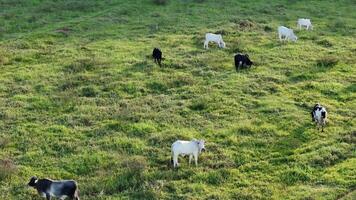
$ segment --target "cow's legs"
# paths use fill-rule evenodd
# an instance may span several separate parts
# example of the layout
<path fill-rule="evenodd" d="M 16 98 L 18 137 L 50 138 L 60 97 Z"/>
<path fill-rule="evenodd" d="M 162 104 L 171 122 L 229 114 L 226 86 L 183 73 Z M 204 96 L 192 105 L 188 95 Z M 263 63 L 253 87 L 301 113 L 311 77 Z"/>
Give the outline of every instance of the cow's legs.
<path fill-rule="evenodd" d="M 325 125 L 325 121 L 323 121 L 321 125 L 322 127 L 322 132 L 324 132 L 323 129 Z"/>
<path fill-rule="evenodd" d="M 195 165 L 198 166 L 198 153 L 196 153 L 195 155 L 194 153 Z"/>
<path fill-rule="evenodd" d="M 49 193 L 46 193 L 46 200 L 51 200 L 51 197 Z"/>
<path fill-rule="evenodd" d="M 208 49 L 208 45 L 209 41 L 206 40 L 204 43 L 204 48 L 207 49 Z"/>
<path fill-rule="evenodd" d="M 189 156 L 189 166 L 190 166 L 192 159 L 193 155 L 191 153 Z"/>
<path fill-rule="evenodd" d="M 77 189 L 74 195 L 74 198 L 72 199 L 76 200 L 80 200 L 79 196 L 78 192 L 79 193 Z"/>
<path fill-rule="evenodd" d="M 178 155 L 173 155 L 173 165 L 174 167 L 178 167 Z"/>

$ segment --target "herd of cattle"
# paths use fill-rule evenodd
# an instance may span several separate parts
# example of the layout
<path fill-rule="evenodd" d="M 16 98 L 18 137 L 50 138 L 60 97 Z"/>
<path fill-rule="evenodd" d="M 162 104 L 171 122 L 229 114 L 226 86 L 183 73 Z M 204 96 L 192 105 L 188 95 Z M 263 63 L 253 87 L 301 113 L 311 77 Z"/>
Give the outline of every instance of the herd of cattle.
<path fill-rule="evenodd" d="M 49 200 L 53 197 L 57 197 L 62 200 L 68 197 L 75 200 L 79 200 L 78 187 L 76 182 L 72 180 L 55 181 L 48 179 L 39 179 L 36 177 L 32 177 L 28 185 L 35 188 L 39 194 Z M 178 155 L 189 155 L 189 164 L 190 166 L 193 156 L 195 161 L 195 165 L 198 165 L 198 157 L 205 149 L 205 141 L 194 139 L 190 141 L 176 140 L 171 146 L 171 160 L 174 168 L 178 167 Z M 325 108 L 318 103 L 313 108 L 311 112 L 312 121 L 316 123 L 319 131 L 320 125 L 323 132 L 327 117 L 327 112 Z M 243 67 L 247 66 L 249 67 L 254 64 L 250 59 L 248 54 L 238 53 L 234 55 L 234 60 L 236 71 Z M 205 50 L 209 48 L 209 42 L 214 42 L 221 48 L 225 48 L 226 46 L 221 34 L 206 33 L 205 37 L 204 46 Z M 297 41 L 298 37 L 294 34 L 293 30 L 283 26 L 279 26 L 278 29 L 278 35 L 280 41 L 286 40 Z M 161 50 L 157 48 L 153 49 L 152 56 L 155 61 L 160 67 L 163 59 Z M 305 27 L 308 30 L 313 29 L 310 19 L 298 19 L 297 23 L 299 28 Z"/>

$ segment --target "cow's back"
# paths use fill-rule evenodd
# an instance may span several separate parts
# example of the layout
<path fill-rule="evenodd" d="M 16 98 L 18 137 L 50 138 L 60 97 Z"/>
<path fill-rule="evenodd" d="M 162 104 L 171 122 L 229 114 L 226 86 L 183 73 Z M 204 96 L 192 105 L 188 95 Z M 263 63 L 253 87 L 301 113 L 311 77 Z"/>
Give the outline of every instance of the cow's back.
<path fill-rule="evenodd" d="M 283 26 L 279 26 L 278 29 L 279 34 L 280 33 L 284 33 L 284 34 L 289 32 L 290 29 L 286 28 L 288 27 Z"/>
<path fill-rule="evenodd" d="M 51 186 L 50 193 L 57 197 L 63 196 L 64 195 L 69 196 L 73 196 L 74 195 L 76 190 L 77 190 L 77 184 L 75 181 L 71 180 L 66 180 L 62 181 L 56 181 L 51 184 Z"/>
<path fill-rule="evenodd" d="M 157 59 L 161 59 L 162 57 L 162 51 L 161 53 L 160 49 L 156 48 L 154 48 L 152 55 L 153 57 Z"/>
<path fill-rule="evenodd" d="M 221 40 L 222 38 L 223 37 L 219 34 L 207 33 L 205 37 L 206 40 L 215 41 Z"/>
<path fill-rule="evenodd" d="M 303 19 L 298 19 L 298 23 L 302 25 L 306 25 L 311 24 L 311 23 L 310 19 L 306 19 L 302 18 Z"/>
<path fill-rule="evenodd" d="M 193 149 L 194 151 L 193 145 L 191 141 L 185 141 L 179 140 L 175 142 L 172 145 L 172 152 L 180 154 L 187 154 L 192 153 Z"/>

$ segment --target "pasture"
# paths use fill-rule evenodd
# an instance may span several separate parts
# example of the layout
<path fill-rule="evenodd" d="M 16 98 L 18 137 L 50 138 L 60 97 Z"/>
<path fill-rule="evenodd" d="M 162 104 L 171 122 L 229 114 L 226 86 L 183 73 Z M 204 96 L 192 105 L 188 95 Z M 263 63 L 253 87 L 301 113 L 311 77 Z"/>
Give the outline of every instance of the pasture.
<path fill-rule="evenodd" d="M 356 3 L 352 0 L 269 0 L 169 0 L 165 5 L 158 5 L 151 0 L 0 0 L 0 200 L 42 200 L 34 190 L 26 186 L 31 176 L 56 179 L 73 179 L 78 182 L 81 200 L 152 199 L 306 199 L 356 199 L 356 151 Z M 179 158 L 179 170 L 172 170 L 170 146 L 176 139 L 189 140 L 193 138 L 204 139 L 206 151 L 200 155 L 198 167 L 188 165 L 188 158 Z M 328 108 L 328 121 L 323 133 L 318 131 L 311 120 L 310 111 L 317 102 Z M 235 71 L 233 54 L 248 53 L 254 64 L 250 69 Z M 202 47 L 207 32 L 222 34 L 227 48 L 222 49 L 211 43 L 207 51 Z M 298 37 L 298 42 L 279 42 L 277 28 L 281 25 L 292 28 Z M 297 30 L 297 18 L 311 18 L 314 27 L 313 31 Z M 161 68 L 154 63 L 151 55 L 153 47 L 160 47 L 165 59 Z"/>

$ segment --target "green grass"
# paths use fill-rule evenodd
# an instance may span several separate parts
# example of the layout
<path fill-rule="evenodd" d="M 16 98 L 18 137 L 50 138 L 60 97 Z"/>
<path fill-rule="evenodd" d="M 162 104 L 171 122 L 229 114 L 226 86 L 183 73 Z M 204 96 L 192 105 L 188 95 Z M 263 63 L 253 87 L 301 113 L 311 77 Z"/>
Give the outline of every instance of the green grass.
<path fill-rule="evenodd" d="M 354 199 L 356 184 L 356 155 L 355 150 L 356 126 L 356 21 L 355 2 L 351 0 L 331 1 L 259 0 L 253 1 L 241 0 L 169 1 L 164 5 L 157 5 L 150 0 L 105 0 L 101 1 L 87 0 L 0 0 L 0 199 L 12 200 L 27 199 L 40 199 L 35 190 L 25 186 L 32 175 L 56 179 L 74 179 L 79 182 L 81 199 L 306 199 Z M 204 138 L 208 151 L 201 155 L 198 167 L 188 165 L 188 158 L 180 159 L 180 170 L 172 170 L 170 163 L 170 146 L 176 139 Z M 314 31 L 295 31 L 299 39 L 297 43 L 279 43 L 276 30 L 280 24 L 296 29 L 296 20 L 300 17 L 312 18 Z M 319 101 L 329 111 L 329 121 L 324 133 L 317 131 L 310 118 L 310 110 Z M 214 45 L 208 50 L 202 49 L 205 32 L 221 32 L 227 45 L 227 49 L 219 49 Z M 256 65 L 249 69 L 236 73 L 233 64 L 233 54 L 239 52 L 248 53 Z M 166 59 L 162 68 L 154 64 L 150 57 L 153 47 L 160 47 Z"/>

